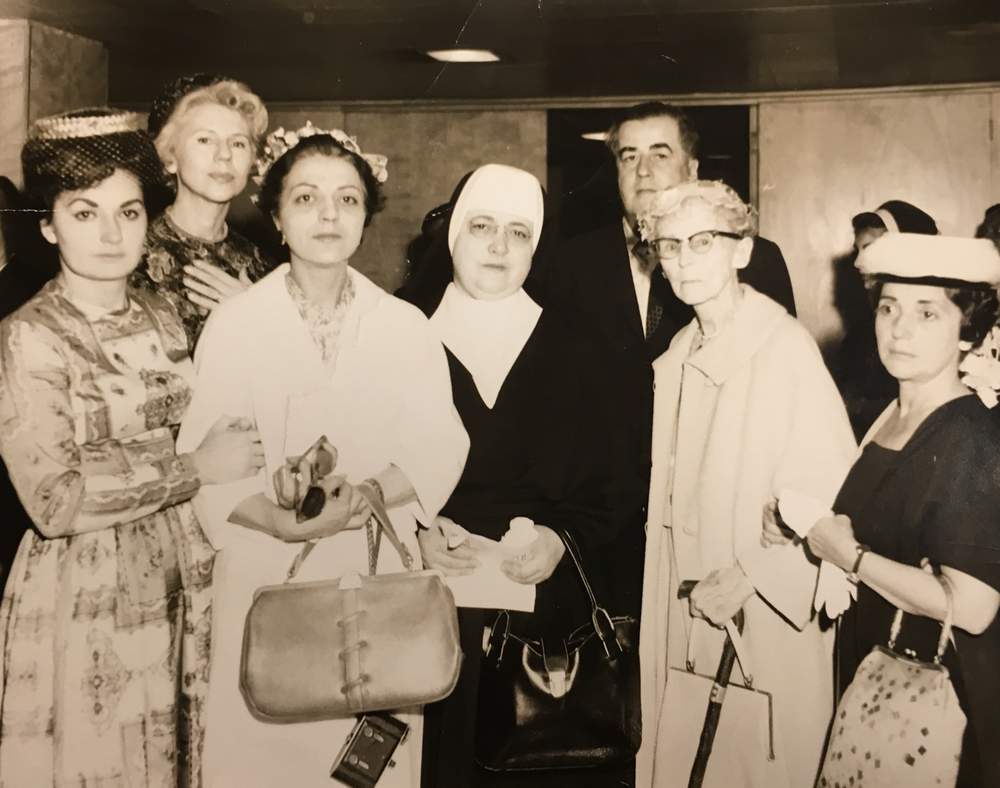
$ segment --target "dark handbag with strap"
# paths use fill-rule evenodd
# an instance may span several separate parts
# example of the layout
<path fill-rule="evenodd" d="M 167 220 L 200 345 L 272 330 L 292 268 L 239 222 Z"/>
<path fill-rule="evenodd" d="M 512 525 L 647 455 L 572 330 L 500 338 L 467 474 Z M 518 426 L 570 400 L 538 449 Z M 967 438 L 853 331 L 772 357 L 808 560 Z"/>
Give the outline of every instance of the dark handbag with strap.
<path fill-rule="evenodd" d="M 572 535 L 560 533 L 591 606 L 591 618 L 565 638 L 554 642 L 522 637 L 512 632 L 510 613 L 500 610 L 491 628 L 480 679 L 476 737 L 476 761 L 489 771 L 523 771 L 596 767 L 630 760 L 638 750 L 641 734 L 638 651 L 638 622 L 632 617 L 611 617 L 596 599 Z"/>
<path fill-rule="evenodd" d="M 379 497 L 368 484 L 357 486 L 372 508 L 374 522 L 368 522 L 369 576 L 351 572 L 332 580 L 290 583 L 316 543 L 306 543 L 289 570 L 286 583 L 258 588 L 246 617 L 241 662 L 240 687 L 251 713 L 260 720 L 276 723 L 304 722 L 352 716 L 359 713 L 412 707 L 439 700 L 451 693 L 458 679 L 461 657 L 454 597 L 438 571 L 412 571 L 413 558 L 397 536 Z M 383 531 L 398 552 L 407 571 L 375 576 L 375 570 Z"/>

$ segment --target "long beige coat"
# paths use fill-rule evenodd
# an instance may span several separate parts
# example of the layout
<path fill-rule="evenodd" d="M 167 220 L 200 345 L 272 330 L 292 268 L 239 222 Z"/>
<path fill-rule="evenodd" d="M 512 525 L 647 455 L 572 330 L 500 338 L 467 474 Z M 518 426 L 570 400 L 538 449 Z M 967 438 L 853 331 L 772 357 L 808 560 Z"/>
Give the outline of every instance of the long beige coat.
<path fill-rule="evenodd" d="M 643 595 L 641 636 L 643 743 L 637 762 L 637 787 L 648 788 L 663 783 L 662 769 L 678 769 L 676 764 L 654 763 L 660 724 L 667 714 L 680 714 L 700 729 L 705 709 L 666 708 L 662 702 L 669 666 L 683 667 L 689 632 L 698 626 L 695 657 L 698 673 L 715 674 L 723 643 L 722 632 L 690 616 L 687 606 L 675 601 L 678 581 L 703 578 L 713 570 L 739 564 L 757 592 L 746 604 L 745 641 L 757 688 L 774 693 L 775 755 L 792 788 L 813 785 L 832 709 L 832 632 L 821 632 L 811 611 L 818 571 L 800 546 L 761 547 L 763 506 L 788 487 L 831 504 L 854 458 L 856 448 L 845 409 L 812 338 L 781 306 L 746 286 L 735 319 L 715 339 L 692 353 L 697 331 L 694 321 L 678 333 L 667 352 L 654 363 L 655 381 L 653 451 Z M 672 497 L 668 489 L 672 453 L 676 456 Z"/>

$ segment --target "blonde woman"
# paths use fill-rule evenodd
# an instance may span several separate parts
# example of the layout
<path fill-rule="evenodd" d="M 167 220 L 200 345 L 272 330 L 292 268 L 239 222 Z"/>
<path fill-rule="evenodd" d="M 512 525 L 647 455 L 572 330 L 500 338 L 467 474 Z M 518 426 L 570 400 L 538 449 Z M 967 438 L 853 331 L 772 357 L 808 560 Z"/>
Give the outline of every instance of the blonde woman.
<path fill-rule="evenodd" d="M 244 190 L 268 121 L 267 111 L 260 99 L 245 84 L 217 75 L 197 74 L 180 78 L 168 85 L 154 103 L 147 125 L 176 197 L 162 215 L 150 223 L 144 258 L 130 279 L 132 285 L 162 294 L 175 306 L 183 321 L 192 353 L 208 313 L 225 299 L 241 291 L 268 272 L 271 267 L 254 244 L 228 226 L 226 219 L 231 201 Z"/>

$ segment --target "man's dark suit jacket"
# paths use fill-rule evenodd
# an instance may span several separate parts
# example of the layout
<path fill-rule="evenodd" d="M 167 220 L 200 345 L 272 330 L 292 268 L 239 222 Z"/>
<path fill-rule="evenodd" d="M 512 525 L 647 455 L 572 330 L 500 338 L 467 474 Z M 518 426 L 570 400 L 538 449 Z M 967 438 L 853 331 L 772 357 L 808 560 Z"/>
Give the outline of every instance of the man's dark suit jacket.
<path fill-rule="evenodd" d="M 616 409 L 622 416 L 616 427 L 615 463 L 621 469 L 614 507 L 620 517 L 619 544 L 607 555 L 618 584 L 614 613 L 636 614 L 640 611 L 646 513 L 650 473 L 653 396 L 652 361 L 666 350 L 675 334 L 695 316 L 692 309 L 676 298 L 666 279 L 655 269 L 651 281 L 665 304 L 663 318 L 655 332 L 647 341 L 638 306 L 621 220 L 562 241 L 537 279 L 541 301 L 557 304 L 580 322 L 579 329 L 597 337 L 608 352 L 600 354 L 609 378 L 615 385 Z M 796 313 L 789 274 L 779 247 L 771 241 L 756 237 L 750 262 L 740 273 L 740 279 L 785 306 L 792 315 Z"/>
<path fill-rule="evenodd" d="M 0 458 L 0 593 L 3 588 L 6 578 L 24 532 L 33 526 L 12 485 L 5 465 Z M 0 272 L 0 319 L 6 317 L 30 299 L 46 281 L 44 276 L 21 266 L 18 262 L 11 261 Z"/>

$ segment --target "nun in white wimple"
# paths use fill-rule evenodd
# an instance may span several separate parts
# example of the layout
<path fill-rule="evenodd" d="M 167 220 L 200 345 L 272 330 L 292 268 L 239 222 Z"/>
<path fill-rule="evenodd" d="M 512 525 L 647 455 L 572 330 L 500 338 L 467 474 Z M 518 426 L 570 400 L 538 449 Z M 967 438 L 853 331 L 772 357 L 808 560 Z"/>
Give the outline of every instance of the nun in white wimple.
<path fill-rule="evenodd" d="M 449 550 L 447 536 L 456 523 L 472 533 L 499 539 L 515 516 L 529 517 L 536 523 L 538 536 L 521 557 L 503 564 L 503 571 L 517 583 L 538 584 L 534 614 L 514 614 L 512 632 L 562 637 L 589 618 L 589 609 L 557 531 L 570 530 L 586 554 L 612 537 L 607 496 L 608 420 L 601 413 L 607 399 L 598 393 L 599 361 L 551 308 L 542 308 L 523 289 L 543 227 L 543 189 L 533 174 L 508 166 L 489 164 L 474 171 L 454 201 L 448 234 L 454 276 L 444 289 L 412 298 L 428 315 L 448 354 L 455 405 L 470 436 L 471 448 L 462 478 L 433 526 L 418 533 L 425 565 L 461 575 L 474 569 L 478 562 L 474 548 L 466 543 Z M 426 710 L 424 782 L 441 788 L 488 784 L 490 777 L 474 763 L 476 729 L 498 719 L 496 710 L 477 707 L 483 627 L 492 624 L 496 611 L 462 608 L 460 616 L 465 659 L 459 684 L 451 698 Z M 602 568 L 590 560 L 587 569 L 596 577 Z M 518 779 L 505 775 L 503 785 L 521 785 Z M 547 784 L 560 785 L 563 778 L 553 775 Z"/>

